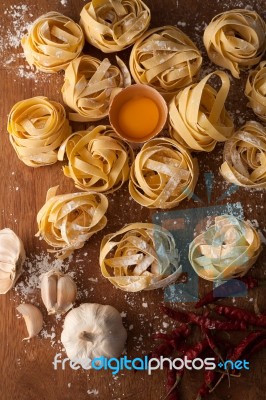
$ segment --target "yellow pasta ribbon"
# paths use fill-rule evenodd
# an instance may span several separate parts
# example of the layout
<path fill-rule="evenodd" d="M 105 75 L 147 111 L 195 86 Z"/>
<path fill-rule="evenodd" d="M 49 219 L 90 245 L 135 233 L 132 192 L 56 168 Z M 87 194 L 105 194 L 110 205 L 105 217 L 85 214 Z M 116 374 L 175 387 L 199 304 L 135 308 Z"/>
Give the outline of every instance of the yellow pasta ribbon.
<path fill-rule="evenodd" d="M 80 26 L 71 19 L 57 12 L 52 11 L 39 17 L 36 21 L 34 21 L 27 34 L 22 38 L 21 42 L 26 59 L 31 66 L 35 66 L 38 70 L 49 73 L 53 73 L 66 68 L 68 66 L 69 62 L 78 57 L 82 50 L 85 42 L 83 32 Z"/>
<path fill-rule="evenodd" d="M 236 132 L 230 140 L 225 143 L 224 152 L 224 162 L 221 167 L 220 171 L 224 178 L 229 182 L 241 186 L 261 189 L 266 187 L 266 130 L 260 123 L 253 121 L 248 121 L 241 129 Z"/>
<path fill-rule="evenodd" d="M 77 132 L 70 136 L 62 145 L 58 153 L 58 159 L 63 160 L 65 152 L 68 159 L 68 165 L 63 168 L 64 175 L 73 179 L 76 187 L 81 190 L 86 191 L 104 192 L 111 193 L 120 188 L 129 178 L 130 166 L 134 159 L 134 154 L 132 148 L 128 144 L 118 137 L 110 126 L 98 126 L 89 131 L 83 131 Z"/>
<path fill-rule="evenodd" d="M 39 230 L 36 236 L 43 239 L 51 246 L 55 248 L 47 251 L 55 253 L 57 258 L 63 259 L 69 256 L 74 250 L 82 248 L 87 240 L 94 234 L 104 228 L 107 223 L 107 219 L 105 215 L 108 207 L 108 201 L 106 196 L 102 194 L 92 192 L 88 193 L 75 193 L 56 195 L 58 186 L 49 189 L 47 193 L 46 202 L 37 215 L 37 221 Z"/>
<path fill-rule="evenodd" d="M 133 77 L 137 83 L 149 85 L 158 90 L 163 95 L 166 100 L 169 100 L 181 89 L 192 83 L 194 78 L 197 74 L 201 66 L 202 60 L 200 52 L 190 38 L 183 32 L 179 29 L 173 26 L 165 26 L 153 29 L 147 32 L 135 43 L 130 56 L 130 70 Z"/>
<path fill-rule="evenodd" d="M 216 15 L 204 31 L 203 41 L 209 57 L 213 63 L 231 71 L 232 75 L 236 78 L 240 78 L 240 69 L 249 68 L 259 63 L 266 49 L 266 36 L 265 38 L 266 25 L 264 21 L 255 11 L 251 11 L 244 9 L 235 9 Z"/>
<path fill-rule="evenodd" d="M 69 113 L 69 120 L 83 122 L 94 121 L 102 119 L 108 115 L 110 102 L 114 95 L 122 88 L 129 86 L 131 83 L 130 73 L 124 63 L 116 56 L 118 66 L 112 65 L 107 58 L 102 61 L 88 55 L 84 55 L 71 62 L 65 72 L 65 80 L 62 89 L 63 100 L 74 112 Z"/>
<path fill-rule="evenodd" d="M 20 160 L 25 164 L 31 167 L 38 167 L 52 164 L 57 162 L 57 153 L 58 149 L 62 143 L 71 133 L 71 128 L 67 119 L 64 107 L 59 103 L 52 101 L 45 97 L 39 96 L 17 102 L 12 108 L 9 114 L 7 128 L 10 140 Z"/>
<path fill-rule="evenodd" d="M 211 281 L 222 280 L 227 280 L 244 276 L 254 264 L 262 250 L 260 238 L 257 232 L 248 222 L 240 220 L 233 216 L 223 215 L 215 218 L 215 223 L 204 232 L 195 238 L 189 247 L 189 259 L 192 266 L 197 274 L 204 279 Z"/>
<path fill-rule="evenodd" d="M 176 280 L 182 272 L 182 268 L 179 264 L 179 255 L 175 246 L 175 242 L 171 233 L 165 229 L 157 225 L 146 223 L 134 223 L 126 226 L 114 234 L 110 234 L 104 237 L 101 244 L 99 260 L 102 274 L 106 278 L 117 288 L 129 292 L 137 292 L 143 290 L 151 290 L 165 287 Z"/>
<path fill-rule="evenodd" d="M 150 208 L 158 208 L 167 209 L 175 207 L 183 200 L 192 196 L 198 177 L 198 166 L 197 159 L 193 158 L 188 151 L 175 141 L 166 138 L 153 139 L 146 143 L 138 154 L 131 168 L 129 187 L 130 194 L 134 200 L 143 206 Z"/>
<path fill-rule="evenodd" d="M 230 84 L 228 75 L 222 71 L 216 71 L 204 77 L 199 83 L 192 84 L 181 91 L 171 100 L 169 107 L 170 135 L 178 142 L 188 148 L 193 150 L 209 152 L 213 150 L 217 142 L 222 142 L 231 137 L 234 129 L 233 121 L 226 110 L 224 105 L 229 92 Z M 221 79 L 221 86 L 218 92 L 211 86 L 207 83 L 209 79 L 215 75 Z"/>
<path fill-rule="evenodd" d="M 80 16 L 81 16 L 80 23 L 84 31 L 87 41 L 105 53 L 117 52 L 125 49 L 133 44 L 148 28 L 151 18 L 151 14 L 149 9 L 143 1 L 139 0 L 92 0 L 83 7 Z"/>
<path fill-rule="evenodd" d="M 245 90 L 245 94 L 249 100 L 248 106 L 250 106 L 255 114 L 262 120 L 266 122 L 266 61 L 262 61 L 259 65 L 255 70 L 250 71 L 246 84 Z"/>

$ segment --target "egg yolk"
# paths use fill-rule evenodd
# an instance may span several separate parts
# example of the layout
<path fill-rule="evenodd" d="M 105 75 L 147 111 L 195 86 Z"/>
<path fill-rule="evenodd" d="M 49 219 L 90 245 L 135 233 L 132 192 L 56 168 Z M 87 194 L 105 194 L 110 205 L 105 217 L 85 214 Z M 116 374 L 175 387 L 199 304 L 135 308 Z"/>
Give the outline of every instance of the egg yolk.
<path fill-rule="evenodd" d="M 152 133 L 158 124 L 159 120 L 159 110 L 155 102 L 149 98 L 143 97 L 136 97 L 126 102 L 121 108 L 119 112 L 118 120 L 120 128 L 123 132 L 125 136 L 135 138 L 139 138 L 144 137 Z"/>

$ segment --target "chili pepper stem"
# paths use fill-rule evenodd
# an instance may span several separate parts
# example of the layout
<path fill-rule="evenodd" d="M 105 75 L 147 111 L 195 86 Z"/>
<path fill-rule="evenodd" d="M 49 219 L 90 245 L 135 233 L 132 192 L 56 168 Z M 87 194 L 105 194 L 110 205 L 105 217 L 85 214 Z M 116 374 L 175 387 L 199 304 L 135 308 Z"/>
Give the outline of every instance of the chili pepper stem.
<path fill-rule="evenodd" d="M 217 387 L 221 382 L 223 379 L 225 375 L 226 374 L 223 374 L 213 387 L 210 389 L 209 393 L 212 393 Z"/>
<path fill-rule="evenodd" d="M 177 376 L 176 381 L 174 385 L 172 387 L 168 392 L 165 397 L 161 398 L 163 400 L 167 400 L 167 399 L 172 392 L 174 391 L 181 379 L 181 377 L 179 376 Z"/>
<path fill-rule="evenodd" d="M 239 378 L 243 375 L 239 374 L 236 374 L 232 373 L 228 375 L 230 375 L 230 377 Z M 220 374 L 225 375 L 225 372 L 218 370 L 216 370 L 214 371 Z"/>

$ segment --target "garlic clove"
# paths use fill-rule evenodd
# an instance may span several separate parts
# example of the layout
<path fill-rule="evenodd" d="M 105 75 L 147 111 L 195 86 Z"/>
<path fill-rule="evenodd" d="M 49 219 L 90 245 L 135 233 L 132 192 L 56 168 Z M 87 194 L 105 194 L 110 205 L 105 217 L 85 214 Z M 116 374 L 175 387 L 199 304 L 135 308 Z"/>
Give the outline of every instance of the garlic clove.
<path fill-rule="evenodd" d="M 29 336 L 22 340 L 26 340 L 30 339 L 35 336 L 41 331 L 43 324 L 43 317 L 41 311 L 35 306 L 31 304 L 20 304 L 17 308 L 18 312 L 21 313 L 25 321 L 28 333 Z"/>
<path fill-rule="evenodd" d="M 42 299 L 46 307 L 47 311 L 49 315 L 54 314 L 62 314 L 67 312 L 72 307 L 77 295 L 77 288 L 75 283 L 70 276 L 59 271 L 54 269 L 52 269 L 46 273 L 41 276 L 41 291 Z"/>
<path fill-rule="evenodd" d="M 0 279 L 0 293 L 6 293 L 12 288 L 13 284 L 13 280 L 7 277 L 4 279 Z"/>
<path fill-rule="evenodd" d="M 22 242 L 20 238 L 9 228 L 4 229 L 0 230 L 0 294 L 5 294 L 12 288 L 19 277 L 22 271 L 22 267 L 26 257 L 24 247 Z"/>
<path fill-rule="evenodd" d="M 64 276 L 59 278 L 57 285 L 57 306 L 58 308 L 57 313 L 66 313 L 69 309 L 73 307 L 73 304 L 76 298 L 77 292 L 77 287 L 75 283 L 71 277 L 67 275 Z"/>
<path fill-rule="evenodd" d="M 57 300 L 57 280 L 56 276 L 47 274 L 44 274 L 41 278 L 41 296 L 44 304 L 47 310 L 48 314 L 54 314 Z"/>

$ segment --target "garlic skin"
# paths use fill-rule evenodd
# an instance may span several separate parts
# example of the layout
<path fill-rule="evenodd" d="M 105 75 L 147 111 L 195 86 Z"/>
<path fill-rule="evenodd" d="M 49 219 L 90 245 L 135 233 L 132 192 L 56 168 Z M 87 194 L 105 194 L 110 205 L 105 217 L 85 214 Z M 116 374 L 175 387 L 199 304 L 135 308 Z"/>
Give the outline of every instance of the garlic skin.
<path fill-rule="evenodd" d="M 54 314 L 63 314 L 73 307 L 73 304 L 76 298 L 77 292 L 77 288 L 76 284 L 72 278 L 68 275 L 66 275 L 61 272 L 57 270 L 51 270 L 41 276 L 41 297 L 49 315 Z"/>
<path fill-rule="evenodd" d="M 107 305 L 93 304 L 85 303 L 74 309 L 69 312 L 65 319 L 63 330 L 61 336 L 61 340 L 66 350 L 67 355 L 69 359 L 78 362 L 84 360 L 93 359 L 102 356 L 108 358 L 118 358 L 123 352 L 127 337 L 127 333 L 122 323 L 122 319 L 120 314 L 114 307 Z"/>
<path fill-rule="evenodd" d="M 25 261 L 26 257 L 25 253 L 24 246 L 20 238 L 9 228 L 4 228 L 6 229 L 0 230 L 0 294 L 4 294 L 8 292 L 14 285 L 22 272 L 22 267 Z"/>
<path fill-rule="evenodd" d="M 22 314 L 23 317 L 25 321 L 28 333 L 28 337 L 24 338 L 23 341 L 26 340 L 30 339 L 35 336 L 37 336 L 40 331 L 41 331 L 43 324 L 43 317 L 41 312 L 37 307 L 32 304 L 21 304 L 17 307 L 17 311 Z"/>

